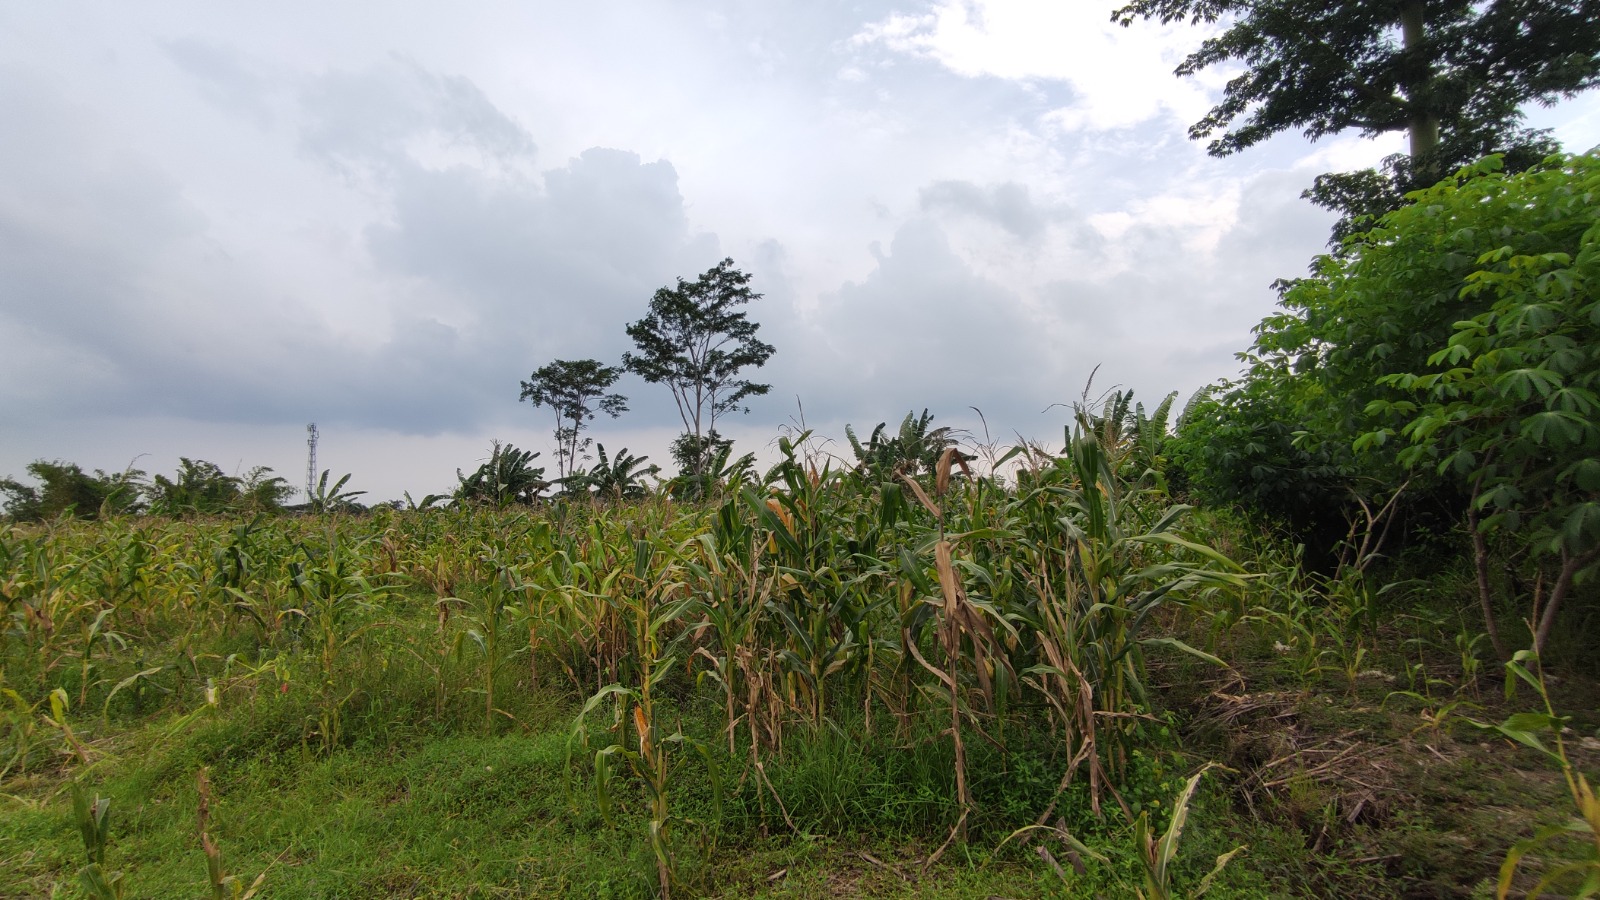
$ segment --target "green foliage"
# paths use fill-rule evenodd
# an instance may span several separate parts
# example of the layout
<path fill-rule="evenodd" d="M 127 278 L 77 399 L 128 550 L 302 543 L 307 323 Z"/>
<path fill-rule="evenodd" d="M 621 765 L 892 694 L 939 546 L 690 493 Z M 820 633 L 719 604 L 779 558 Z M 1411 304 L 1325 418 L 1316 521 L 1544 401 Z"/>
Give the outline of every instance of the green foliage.
<path fill-rule="evenodd" d="M 15 521 L 42 521 L 68 515 L 91 519 L 96 518 L 103 512 L 117 514 L 136 511 L 139 506 L 142 472 L 130 469 L 121 473 L 108 474 L 100 470 L 89 476 L 77 464 L 37 460 L 27 466 L 28 473 L 40 483 L 36 486 L 26 485 L 10 478 L 0 479 L 0 495 L 4 495 L 6 516 Z"/>
<path fill-rule="evenodd" d="M 531 400 L 535 406 L 549 406 L 555 415 L 558 473 L 563 477 L 575 470 L 578 461 L 593 439 L 580 437 L 585 425 L 594 419 L 597 412 L 603 412 L 615 418 L 627 410 L 626 397 L 616 393 L 605 393 L 622 375 L 622 368 L 602 364 L 597 359 L 574 360 L 557 360 L 536 370 L 528 381 L 523 381 L 520 400 Z"/>
<path fill-rule="evenodd" d="M 354 498 L 367 493 L 363 491 L 347 491 L 343 488 L 353 476 L 348 473 L 329 486 L 330 470 L 324 470 L 320 476 L 314 490 L 309 498 L 308 507 L 309 511 L 318 514 L 340 511 L 347 511 L 358 508 Z"/>
<path fill-rule="evenodd" d="M 1190 778 L 1174 802 L 1166 830 L 1158 840 L 1154 836 L 1147 811 L 1141 811 L 1137 816 L 1134 825 L 1136 851 L 1144 872 L 1143 889 L 1136 889 L 1136 895 L 1142 900 L 1167 900 L 1181 896 L 1200 897 L 1207 893 L 1214 879 L 1233 857 L 1244 850 L 1243 846 L 1218 856 L 1212 869 L 1195 887 L 1192 893 L 1180 893 L 1175 890 L 1174 864 L 1189 813 L 1189 805 L 1200 779 L 1212 765 L 1208 764 Z"/>
<path fill-rule="evenodd" d="M 1492 156 L 1384 218 L 1372 231 L 1348 242 L 1342 255 L 1319 258 L 1314 275 L 1283 286 L 1284 311 L 1261 322 L 1243 379 L 1215 387 L 1190 402 L 1171 455 L 1187 487 L 1203 500 L 1241 503 L 1306 535 L 1320 523 L 1349 520 L 1351 540 L 1374 553 L 1395 517 L 1432 514 L 1501 540 L 1515 555 L 1532 554 L 1550 591 L 1535 630 L 1546 635 L 1562 600 L 1600 557 L 1600 470 L 1591 463 L 1600 442 L 1595 422 L 1597 375 L 1594 270 L 1600 157 L 1554 158 L 1527 172 L 1507 174 Z M 1488 542 L 1475 535 L 1481 599 L 1488 610 Z M 1376 541 L 1355 538 L 1364 528 Z"/>
<path fill-rule="evenodd" d="M 644 466 L 648 456 L 633 456 L 625 447 L 613 458 L 608 456 L 602 444 L 597 444 L 598 463 L 590 469 L 573 474 L 562 480 L 563 486 L 567 492 L 582 495 L 592 494 L 598 498 L 612 500 L 632 500 L 644 497 L 649 489 L 644 479 L 659 474 L 659 467 L 654 465 Z"/>
<path fill-rule="evenodd" d="M 172 516 L 217 515 L 232 511 L 269 511 L 281 509 L 283 502 L 296 492 L 281 476 L 272 476 L 270 467 L 254 467 L 242 477 L 226 475 L 215 463 L 181 457 L 179 468 L 174 478 L 156 474 L 148 491 L 150 511 L 155 514 Z"/>
<path fill-rule="evenodd" d="M 218 514 L 230 508 L 238 499 L 241 493 L 240 479 L 226 474 L 214 463 L 181 457 L 179 469 L 174 478 L 170 479 L 163 475 L 155 475 L 150 491 L 151 512 L 175 516 L 206 514 Z"/>
<path fill-rule="evenodd" d="M 1543 711 L 1515 713 L 1498 725 L 1468 720 L 1473 725 L 1537 751 L 1561 770 L 1576 815 L 1569 820 L 1540 828 L 1534 835 L 1514 843 L 1500 869 L 1497 890 L 1499 900 L 1509 896 L 1519 867 L 1534 851 L 1557 852 L 1563 847 L 1575 847 L 1573 858 L 1553 860 L 1545 866 L 1537 884 L 1523 896 L 1538 898 L 1551 889 L 1565 886 L 1570 892 L 1561 896 L 1590 897 L 1600 895 L 1600 799 L 1584 774 L 1576 768 L 1569 757 L 1563 733 L 1572 719 L 1556 714 L 1536 652 L 1522 650 L 1506 663 L 1505 694 L 1507 701 L 1513 697 L 1519 681 L 1532 687 L 1541 701 Z"/>
<path fill-rule="evenodd" d="M 1337 474 L 1360 472 L 1346 486 L 1397 485 L 1409 477 L 1414 492 L 1455 492 L 1469 499 L 1465 517 L 1473 531 L 1504 534 L 1514 546 L 1548 559 L 1551 592 L 1535 632 L 1540 646 L 1572 583 L 1589 572 L 1600 555 L 1600 472 L 1593 462 L 1600 440 L 1593 418 L 1600 386 L 1600 330 L 1594 292 L 1600 212 L 1592 198 L 1600 187 L 1600 156 L 1552 159 L 1537 169 L 1508 176 L 1493 158 L 1415 197 L 1414 204 L 1386 216 L 1375 230 L 1349 243 L 1343 256 L 1319 259 L 1316 275 L 1288 286 L 1282 299 L 1287 311 L 1260 324 L 1247 385 L 1228 393 L 1228 400 L 1271 397 L 1273 428 L 1297 427 L 1292 449 L 1304 456 L 1350 461 Z M 1322 473 L 1303 467 L 1294 477 L 1310 481 Z M 1237 417 L 1250 409 L 1243 404 L 1218 418 Z M 1241 442 L 1235 438 L 1205 452 L 1213 454 Z M 1490 551 L 1481 539 L 1474 549 L 1481 560 Z"/>
<path fill-rule="evenodd" d="M 1347 277 L 1376 282 L 1373 287 L 1424 285 L 1454 289 L 1457 298 L 1448 336 L 1438 336 L 1425 360 L 1402 355 L 1377 381 L 1392 391 L 1372 399 L 1365 411 L 1378 422 L 1357 444 L 1383 444 L 1401 434 L 1410 442 L 1398 455 L 1404 465 L 1429 468 L 1466 486 L 1481 530 L 1504 532 L 1555 567 L 1549 607 L 1558 607 L 1572 581 L 1586 577 L 1600 560 L 1600 267 L 1600 157 L 1589 155 L 1509 178 L 1487 166 L 1458 185 L 1443 185 L 1419 196 L 1416 205 L 1385 220 L 1386 233 L 1406 237 L 1365 251 L 1368 267 Z M 1429 259 L 1444 245 L 1455 264 L 1449 272 L 1431 271 L 1415 251 L 1417 240 L 1429 241 Z M 1541 648 L 1550 623 L 1542 621 L 1535 639 Z M 1356 322 L 1359 308 L 1343 317 Z"/>
<path fill-rule="evenodd" d="M 735 488 L 750 476 L 755 467 L 755 455 L 749 452 L 735 459 L 732 455 L 732 441 L 723 438 L 714 431 L 700 437 L 687 433 L 681 435 L 671 444 L 671 453 L 680 473 L 667 486 L 675 498 L 697 500 L 712 496 L 731 486 Z"/>
<path fill-rule="evenodd" d="M 1333 441 L 1297 442 L 1305 411 L 1317 407 L 1318 386 L 1284 366 L 1257 360 L 1244 378 L 1208 386 L 1192 397 L 1178 421 L 1176 436 L 1165 445 L 1170 461 L 1168 472 L 1173 488 L 1208 506 L 1237 506 L 1267 520 L 1285 524 L 1296 537 L 1314 536 L 1324 546 L 1332 540 L 1325 528 L 1343 519 L 1350 485 L 1358 473 L 1355 457 L 1348 443 Z"/>
<path fill-rule="evenodd" d="M 247 513 L 279 510 L 295 494 L 295 490 L 282 476 L 273 476 L 271 467 L 257 466 L 246 472 L 241 484 L 241 512 Z"/>
<path fill-rule="evenodd" d="M 912 476 L 932 472 L 945 449 L 956 444 L 954 430 L 947 426 L 930 428 L 933 417 L 926 408 L 920 415 L 909 411 L 892 437 L 887 431 L 887 423 L 878 423 L 864 445 L 847 424 L 844 431 L 859 465 L 875 480 L 892 480 L 903 474 Z"/>
<path fill-rule="evenodd" d="M 1189 130 L 1193 139 L 1213 137 L 1208 151 L 1218 157 L 1246 149 L 1286 130 L 1301 130 L 1310 140 L 1356 128 L 1366 137 L 1402 130 L 1410 136 L 1409 155 L 1387 161 L 1384 170 L 1323 177 L 1307 196 L 1346 215 L 1335 238 L 1351 233 L 1362 216 L 1377 216 L 1401 206 L 1405 192 L 1429 185 L 1443 175 L 1490 152 L 1512 153 L 1519 165 L 1554 150 L 1546 135 L 1520 128 L 1527 103 L 1549 104 L 1600 84 L 1600 4 L 1592 0 L 1496 0 L 1492 2 L 1360 0 L 1333 5 L 1314 0 L 1133 0 L 1112 15 L 1125 26 L 1137 18 L 1225 25 L 1175 70 L 1180 77 L 1242 63 L 1244 71 L 1227 84 L 1222 101 Z"/>
<path fill-rule="evenodd" d="M 1148 414 L 1143 404 L 1135 402 L 1133 390 L 1112 391 L 1097 414 L 1091 414 L 1090 421 L 1105 443 L 1126 446 L 1126 452 L 1121 456 L 1122 476 L 1131 480 L 1150 479 L 1163 483 L 1168 462 L 1166 454 L 1170 433 L 1171 412 L 1177 396 L 1176 391 L 1169 394 Z"/>
<path fill-rule="evenodd" d="M 624 367 L 650 383 L 669 386 L 686 432 L 693 434 L 697 443 L 714 434 L 718 417 L 745 409 L 745 400 L 768 393 L 770 385 L 758 384 L 739 376 L 744 369 L 762 367 L 776 350 L 756 338 L 759 324 L 749 321 L 742 307 L 762 297 L 748 287 L 753 277 L 733 267 L 732 259 L 725 259 L 691 283 L 679 278 L 676 288 L 662 287 L 652 298 L 647 316 L 626 328 L 638 351 L 623 354 Z"/>
<path fill-rule="evenodd" d="M 490 458 L 469 476 L 457 470 L 459 486 L 454 496 L 458 502 L 481 503 L 503 508 L 513 504 L 532 504 L 549 486 L 550 482 L 544 481 L 544 467 L 532 467 L 531 462 L 540 455 L 534 451 L 519 450 L 509 443 L 503 445 L 496 441 L 492 445 Z"/>
<path fill-rule="evenodd" d="M 1453 155 L 1442 150 L 1434 154 L 1443 161 L 1426 173 L 1419 172 L 1411 157 L 1404 154 L 1394 154 L 1382 160 L 1378 168 L 1344 173 L 1327 173 L 1317 176 L 1312 187 L 1302 192 L 1302 197 L 1321 207 L 1341 214 L 1331 233 L 1329 244 L 1335 254 L 1342 253 L 1347 241 L 1374 226 L 1385 214 L 1405 206 L 1409 192 L 1429 187 L 1434 177 L 1453 168 L 1471 164 L 1490 148 L 1495 148 L 1507 173 L 1521 172 L 1537 166 L 1550 156 L 1561 152 L 1561 145 L 1545 131 L 1508 128 L 1501 137 L 1484 136 L 1477 146 L 1469 142 Z"/>

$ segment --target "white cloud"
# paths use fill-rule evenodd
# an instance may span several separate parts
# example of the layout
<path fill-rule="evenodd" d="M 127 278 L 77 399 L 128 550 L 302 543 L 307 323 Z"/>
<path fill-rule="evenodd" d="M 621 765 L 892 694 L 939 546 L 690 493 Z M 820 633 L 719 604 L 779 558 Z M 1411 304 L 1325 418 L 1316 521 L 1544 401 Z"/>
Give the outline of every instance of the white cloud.
<path fill-rule="evenodd" d="M 498 437 L 538 450 L 549 445 L 544 420 L 515 399 L 517 381 L 550 357 L 616 357 L 654 289 L 732 255 L 767 296 L 751 312 L 779 353 L 759 377 L 775 390 L 725 431 L 759 445 L 803 403 L 813 424 L 873 424 L 928 405 L 944 423 L 979 405 L 997 435 L 1058 436 L 1060 416 L 1038 410 L 1075 397 L 1090 369 L 1151 399 L 1232 373 L 1253 324 L 1273 308 L 1272 279 L 1297 274 L 1324 245 L 1330 217 L 1297 198 L 1317 172 L 1371 165 L 1394 144 L 1343 136 L 1312 145 L 1289 133 L 1233 158 L 1211 159 L 1183 133 L 1215 100 L 1226 72 L 1179 80 L 1171 71 L 1206 35 L 1204 28 L 1112 25 L 1109 4 L 868 0 L 856 7 L 797 0 L 535 5 L 489 0 L 438 17 L 415 0 L 356 0 L 335 6 L 290 0 L 267 9 L 188 1 L 135 6 L 18 5 L 0 31 L 0 169 L 0 413 L 0 475 L 17 474 L 37 455 L 113 469 L 148 449 L 147 468 L 169 472 L 178 454 L 295 472 L 306 420 L 322 425 L 328 464 L 380 498 L 444 488 Z M 664 390 L 626 384 L 634 413 L 596 426 L 596 438 L 662 460 L 676 420 Z M 1532 117 L 1573 141 L 1593 132 L 1600 100 L 1592 96 Z"/>
<path fill-rule="evenodd" d="M 898 53 L 932 60 L 965 77 L 992 77 L 1022 82 L 1059 81 L 1070 86 L 1071 101 L 1045 114 L 1045 123 L 1065 130 L 1129 128 L 1170 113 L 1186 123 L 1198 119 L 1213 103 L 1220 75 L 1208 72 L 1200 79 L 1175 79 L 1171 73 L 1186 52 L 1206 36 L 1205 29 L 1136 23 L 1125 28 L 1110 21 L 1108 8 L 1081 2 L 1042 4 L 1032 0 L 943 0 L 929 13 L 918 15 L 896 13 L 866 26 L 850 40 L 858 48 L 880 47 Z"/>

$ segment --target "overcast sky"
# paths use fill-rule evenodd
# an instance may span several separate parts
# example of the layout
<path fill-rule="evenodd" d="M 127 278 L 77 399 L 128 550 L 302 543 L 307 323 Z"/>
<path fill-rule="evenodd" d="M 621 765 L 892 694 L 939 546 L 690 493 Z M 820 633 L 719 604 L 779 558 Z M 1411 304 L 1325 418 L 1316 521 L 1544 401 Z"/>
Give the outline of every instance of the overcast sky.
<path fill-rule="evenodd" d="M 519 381 L 553 358 L 618 360 L 654 291 L 732 257 L 765 296 L 749 309 L 778 353 L 758 377 L 774 389 L 723 431 L 758 451 L 798 416 L 829 438 L 928 407 L 942 424 L 974 426 L 981 408 L 994 436 L 1059 440 L 1064 411 L 1099 365 L 1095 388 L 1130 387 L 1146 403 L 1234 374 L 1253 325 L 1273 308 L 1272 280 L 1301 273 L 1327 239 L 1331 217 L 1298 198 L 1317 173 L 1368 166 L 1402 145 L 1347 136 L 1312 144 L 1288 134 L 1236 157 L 1212 160 L 1184 131 L 1215 102 L 1227 73 L 1179 80 L 1171 70 L 1204 36 L 1196 28 L 1110 25 L 1111 2 L 703 0 L 668 2 L 414 4 L 383 3 L 13 3 L 0 11 L 0 476 L 40 458 L 170 473 L 182 454 L 236 471 L 263 464 L 303 484 L 306 422 L 320 426 L 319 462 L 379 499 L 446 490 L 500 438 L 551 455 L 550 414 L 518 402 Z M 623 381 L 633 411 L 593 427 L 600 441 L 663 461 L 678 420 L 666 387 Z M 1575 151 L 1600 143 L 1600 101 L 1594 94 L 1530 116 Z"/>

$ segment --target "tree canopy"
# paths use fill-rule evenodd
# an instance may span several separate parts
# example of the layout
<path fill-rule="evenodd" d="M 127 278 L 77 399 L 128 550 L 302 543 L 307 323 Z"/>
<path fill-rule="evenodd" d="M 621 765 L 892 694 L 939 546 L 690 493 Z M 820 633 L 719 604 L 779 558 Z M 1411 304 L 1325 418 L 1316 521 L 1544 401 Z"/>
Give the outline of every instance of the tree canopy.
<path fill-rule="evenodd" d="M 540 368 L 522 383 L 521 400 L 531 400 L 535 406 L 549 406 L 555 414 L 558 472 L 563 477 L 575 470 L 579 457 L 590 444 L 592 439 L 580 437 L 583 428 L 601 411 L 615 418 L 627 410 L 627 398 L 619 393 L 605 393 L 624 372 L 620 367 L 609 366 L 593 359 L 578 360 L 557 360 Z"/>
<path fill-rule="evenodd" d="M 646 317 L 626 327 L 638 351 L 623 354 L 624 367 L 653 384 L 665 383 L 671 391 L 686 432 L 694 437 L 694 448 L 702 447 L 721 416 L 744 409 L 745 400 L 768 393 L 771 385 L 755 383 L 739 375 L 744 369 L 763 366 L 776 349 L 756 338 L 759 324 L 749 320 L 742 307 L 762 297 L 749 287 L 753 277 L 734 267 L 732 259 L 725 259 L 690 283 L 678 278 L 676 288 L 663 287 L 654 294 Z M 706 455 L 698 452 L 694 457 L 699 462 Z"/>
<path fill-rule="evenodd" d="M 1295 129 L 1313 139 L 1353 129 L 1368 137 L 1399 130 L 1409 136 L 1409 155 L 1389 161 L 1385 175 L 1372 171 L 1323 178 L 1308 195 L 1321 204 L 1351 214 L 1379 214 L 1397 206 L 1403 192 L 1427 186 L 1452 170 L 1493 152 L 1507 153 L 1513 168 L 1532 163 L 1554 148 L 1545 135 L 1522 128 L 1522 108 L 1529 103 L 1549 104 L 1596 86 L 1600 76 L 1600 0 L 1347 0 L 1134 0 L 1112 14 L 1124 26 L 1139 18 L 1163 22 L 1224 23 L 1226 27 L 1184 60 L 1175 73 L 1185 77 L 1211 67 L 1239 63 L 1246 69 L 1227 83 L 1222 101 L 1189 129 L 1192 139 L 1211 139 L 1208 150 L 1218 157 L 1246 149 L 1280 132 Z"/>

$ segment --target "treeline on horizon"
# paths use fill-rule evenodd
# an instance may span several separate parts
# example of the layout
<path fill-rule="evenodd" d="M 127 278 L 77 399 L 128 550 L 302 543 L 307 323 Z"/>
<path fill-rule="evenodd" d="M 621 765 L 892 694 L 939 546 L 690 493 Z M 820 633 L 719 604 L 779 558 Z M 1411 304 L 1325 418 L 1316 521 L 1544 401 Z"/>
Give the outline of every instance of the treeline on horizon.
<path fill-rule="evenodd" d="M 548 502 L 640 500 L 657 493 L 682 500 L 698 500 L 747 482 L 775 483 L 777 467 L 758 473 L 754 453 L 733 457 L 731 440 L 721 440 L 696 473 L 692 461 L 679 459 L 680 471 L 670 478 L 661 478 L 661 468 L 624 448 L 613 455 L 597 444 L 595 463 L 563 477 L 546 478 L 546 467 L 533 465 L 540 453 L 493 441 L 489 458 L 470 473 L 457 469 L 457 489 L 449 494 L 432 494 L 367 504 L 357 499 L 367 492 L 347 489 L 350 473 L 331 483 L 328 469 L 306 493 L 266 466 L 251 467 L 244 475 L 230 475 L 212 462 L 184 457 L 172 477 L 131 468 L 114 474 L 97 469 L 90 473 L 73 462 L 37 460 L 26 468 L 37 484 L 26 484 L 12 477 L 0 478 L 4 514 L 0 521 L 27 523 L 142 515 L 172 517 L 284 514 L 358 513 L 381 508 L 418 511 L 449 505 L 480 505 L 502 509 Z M 896 430 L 881 421 L 863 442 L 851 426 L 844 427 L 858 470 L 872 467 L 908 474 L 930 471 L 944 449 L 956 446 L 961 432 L 947 426 L 933 426 L 934 417 L 927 409 L 906 414 Z M 1108 409 L 1129 410 L 1132 391 L 1114 393 Z M 302 503 L 290 502 L 301 492 L 307 497 Z"/>

